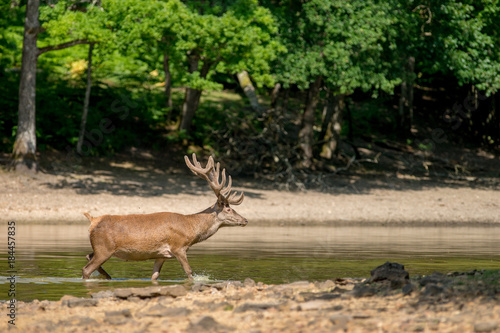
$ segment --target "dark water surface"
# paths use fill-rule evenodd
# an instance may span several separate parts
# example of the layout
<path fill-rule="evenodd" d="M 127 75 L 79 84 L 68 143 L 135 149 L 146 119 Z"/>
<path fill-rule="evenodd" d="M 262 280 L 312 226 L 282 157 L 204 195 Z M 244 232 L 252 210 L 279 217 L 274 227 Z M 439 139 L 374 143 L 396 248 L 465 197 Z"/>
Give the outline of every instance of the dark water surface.
<path fill-rule="evenodd" d="M 405 265 L 411 276 L 441 272 L 466 271 L 474 269 L 500 269 L 500 227 L 443 227 L 333 226 L 304 227 L 250 226 L 243 228 L 224 228 L 208 240 L 192 247 L 187 255 L 195 276 L 195 280 L 208 283 L 229 280 L 243 280 L 247 277 L 266 283 L 283 283 L 301 280 L 322 280 L 346 277 L 368 277 L 372 269 L 386 261 L 395 261 Z M 89 296 L 92 292 L 123 287 L 152 286 L 150 279 L 154 261 L 127 262 L 112 258 L 103 266 L 113 278 L 110 282 L 96 278 L 88 281 L 81 280 L 81 269 L 86 263 L 85 256 L 91 252 L 87 225 L 35 225 L 18 225 L 16 229 L 16 285 L 16 299 L 27 301 L 35 299 L 58 300 L 62 295 Z M 177 261 L 173 259 L 164 263 L 159 281 L 160 285 L 185 283 L 185 274 Z M 9 299 L 8 292 L 7 237 L 1 237 L 0 245 L 3 250 L 1 254 L 0 299 Z"/>

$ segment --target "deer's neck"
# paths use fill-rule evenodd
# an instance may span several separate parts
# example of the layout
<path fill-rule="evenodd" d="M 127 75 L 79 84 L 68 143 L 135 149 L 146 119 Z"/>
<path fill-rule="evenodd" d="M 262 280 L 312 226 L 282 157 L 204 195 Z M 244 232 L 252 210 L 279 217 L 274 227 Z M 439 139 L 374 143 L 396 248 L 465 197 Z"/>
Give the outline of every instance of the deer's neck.
<path fill-rule="evenodd" d="M 196 219 L 195 225 L 193 227 L 195 234 L 195 238 L 193 244 L 198 243 L 207 239 L 217 232 L 221 225 L 221 221 L 218 220 L 216 212 L 211 207 L 199 213 L 194 215 Z"/>

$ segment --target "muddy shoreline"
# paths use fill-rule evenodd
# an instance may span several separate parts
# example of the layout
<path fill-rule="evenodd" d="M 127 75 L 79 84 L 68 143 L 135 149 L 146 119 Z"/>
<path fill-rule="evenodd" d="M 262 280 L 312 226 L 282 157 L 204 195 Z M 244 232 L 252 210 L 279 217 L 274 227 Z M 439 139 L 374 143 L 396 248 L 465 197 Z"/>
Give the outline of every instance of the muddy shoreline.
<path fill-rule="evenodd" d="M 424 277 L 387 279 L 370 277 L 366 279 L 340 279 L 317 282 L 302 281 L 279 285 L 268 285 L 248 279 L 244 281 L 231 281 L 208 285 L 199 283 L 169 286 L 154 286 L 142 288 L 123 288 L 95 293 L 90 298 L 62 297 L 60 301 L 46 301 L 18 302 L 15 317 L 15 326 L 19 332 L 84 332 L 97 330 L 111 332 L 324 332 L 500 332 L 500 300 L 499 271 L 472 271 L 463 273 L 441 274 L 437 273 Z M 14 327 L 4 319 L 0 324 L 0 331 L 6 331 Z M 8 301 L 0 305 L 3 313 L 8 313 Z"/>
<path fill-rule="evenodd" d="M 267 184 L 254 181 L 234 180 L 234 189 L 245 192 L 245 200 L 236 210 L 247 218 L 250 224 L 301 225 L 340 225 L 451 226 L 477 226 L 500 225 L 500 202 L 498 196 L 500 185 L 494 181 L 483 183 L 473 182 L 441 182 L 392 178 L 372 178 L 344 177 L 330 183 L 326 189 L 302 191 L 287 191 L 275 189 Z M 22 223 L 67 224 L 88 224 L 82 213 L 87 212 L 94 216 L 109 214 L 142 214 L 166 211 L 189 214 L 203 210 L 214 203 L 214 196 L 205 184 L 184 173 L 149 172 L 144 174 L 134 170 L 115 174 L 100 170 L 65 174 L 39 174 L 33 177 L 17 175 L 0 170 L 0 186 L 4 189 L 0 194 L 0 213 L 7 219 Z"/>
<path fill-rule="evenodd" d="M 450 276 L 438 275 L 422 284 L 423 277 L 411 277 L 410 282 L 395 286 L 390 282 L 367 283 L 368 279 L 335 279 L 317 282 L 302 281 L 281 285 L 268 285 L 247 280 L 208 285 L 161 286 L 161 289 L 177 288 L 176 294 L 154 289 L 155 287 L 125 289 L 120 296 L 111 291 L 83 299 L 65 296 L 59 301 L 17 302 L 15 328 L 23 332 L 84 332 L 96 330 L 110 332 L 351 332 L 500 332 L 500 290 L 498 273 L 475 271 Z M 245 191 L 245 201 L 237 209 L 250 223 L 282 225 L 327 225 L 450 226 L 500 226 L 499 184 L 497 180 L 468 179 L 459 181 L 390 177 L 381 176 L 375 177 L 340 176 L 321 188 L 301 192 L 285 191 L 253 180 L 233 179 L 235 189 Z M 184 172 L 157 170 L 131 164 L 116 163 L 107 169 L 88 169 L 62 173 L 40 173 L 34 176 L 22 176 L 0 170 L 0 212 L 6 220 L 18 223 L 41 223 L 88 224 L 82 212 L 88 212 L 92 215 L 146 213 L 169 211 L 186 214 L 200 211 L 213 204 L 214 198 L 206 185 Z M 0 332 L 14 329 L 5 315 L 0 324 Z M 0 306 L 2 314 L 7 314 L 9 303 L 4 301 Z"/>

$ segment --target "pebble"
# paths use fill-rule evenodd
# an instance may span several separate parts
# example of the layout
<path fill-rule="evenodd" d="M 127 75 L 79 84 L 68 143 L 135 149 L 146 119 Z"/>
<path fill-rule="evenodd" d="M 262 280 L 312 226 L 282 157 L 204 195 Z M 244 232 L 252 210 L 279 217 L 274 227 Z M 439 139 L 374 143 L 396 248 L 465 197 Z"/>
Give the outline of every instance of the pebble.
<path fill-rule="evenodd" d="M 161 304 L 155 304 L 143 310 L 139 314 L 140 316 L 163 317 L 169 317 L 186 316 L 190 314 L 192 311 L 184 307 L 173 307 L 175 308 L 166 307 Z"/>
<path fill-rule="evenodd" d="M 437 274 L 420 286 L 418 277 L 399 290 L 388 290 L 389 281 L 373 282 L 357 280 L 326 281 L 313 283 L 302 281 L 279 286 L 267 285 L 248 280 L 242 284 L 227 282 L 209 285 L 205 292 L 192 291 L 188 293 L 185 286 L 154 286 L 143 288 L 120 288 L 111 293 L 95 293 L 88 299 L 66 296 L 58 302 L 18 302 L 19 317 L 15 327 L 21 332 L 56 332 L 60 331 L 85 332 L 96 328 L 108 332 L 133 331 L 137 332 L 156 331 L 177 332 L 269 332 L 273 330 L 283 332 L 364 332 L 368 331 L 399 332 L 459 332 L 498 333 L 500 322 L 499 292 L 496 284 L 478 284 L 476 280 L 456 278 Z M 0 323 L 0 332 L 7 331 L 9 327 L 5 321 Z M 0 302 L 0 308 L 3 312 L 9 304 Z M 498 281 L 497 275 L 493 275 L 492 282 Z M 199 283 L 197 289 L 204 288 Z"/>
<path fill-rule="evenodd" d="M 91 296 L 91 297 L 95 299 L 108 298 L 113 297 L 115 296 L 113 291 L 109 290 L 104 290 L 106 291 L 100 291 L 96 293 L 92 293 Z"/>
<path fill-rule="evenodd" d="M 330 321 L 334 326 L 332 330 L 333 331 L 340 329 L 344 329 L 347 325 L 347 324 L 351 319 L 350 317 L 345 315 L 339 314 L 334 314 L 336 315 L 331 315 L 329 318 Z"/>
<path fill-rule="evenodd" d="M 186 288 L 180 285 L 176 285 L 172 286 L 156 286 L 140 288 L 121 288 L 115 289 L 113 293 L 115 297 L 122 298 L 122 299 L 127 298 L 133 297 L 146 298 L 150 298 L 159 296 L 163 296 L 178 297 L 183 296 L 187 294 Z"/>
<path fill-rule="evenodd" d="M 332 304 L 330 302 L 322 300 L 312 300 L 314 301 L 309 301 L 298 305 L 297 310 L 307 311 L 316 310 L 320 310 L 325 309 L 332 308 Z"/>
<path fill-rule="evenodd" d="M 233 312 L 238 313 L 249 311 L 267 310 L 267 309 L 279 307 L 280 303 L 244 303 L 236 308 Z"/>
<path fill-rule="evenodd" d="M 75 307 L 87 307 L 96 306 L 98 302 L 96 299 L 80 298 L 68 298 L 63 300 L 62 301 L 62 305 L 65 306 L 72 308 Z"/>
<path fill-rule="evenodd" d="M 235 330 L 233 328 L 222 325 L 216 321 L 213 317 L 209 316 L 205 316 L 192 323 L 188 326 L 187 332 L 197 333 L 198 332 L 231 332 Z"/>
<path fill-rule="evenodd" d="M 255 287 L 256 285 L 255 281 L 253 279 L 246 277 L 243 283 L 243 285 L 246 287 Z"/>
<path fill-rule="evenodd" d="M 498 324 L 499 323 L 491 321 L 493 322 L 483 322 L 475 323 L 474 326 L 474 332 L 480 333 L 487 332 L 491 332 L 495 331 L 498 327 Z"/>

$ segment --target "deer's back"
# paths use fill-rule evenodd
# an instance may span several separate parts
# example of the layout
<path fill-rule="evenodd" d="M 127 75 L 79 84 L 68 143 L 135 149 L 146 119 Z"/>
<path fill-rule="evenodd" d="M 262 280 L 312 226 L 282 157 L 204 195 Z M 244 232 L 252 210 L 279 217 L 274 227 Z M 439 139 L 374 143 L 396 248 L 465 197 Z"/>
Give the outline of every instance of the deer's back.
<path fill-rule="evenodd" d="M 89 229 L 90 240 L 93 246 L 98 245 L 97 242 L 104 244 L 107 248 L 116 252 L 118 257 L 120 253 L 128 253 L 130 257 L 138 257 L 138 259 L 122 258 L 129 260 L 144 260 L 141 258 L 158 252 L 165 253 L 171 250 L 169 248 L 176 248 L 180 246 L 190 238 L 189 229 L 181 226 L 186 223 L 186 216 L 181 214 L 173 213 L 154 213 L 152 214 L 114 215 L 107 215 L 91 218 L 91 225 Z"/>

